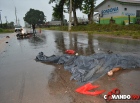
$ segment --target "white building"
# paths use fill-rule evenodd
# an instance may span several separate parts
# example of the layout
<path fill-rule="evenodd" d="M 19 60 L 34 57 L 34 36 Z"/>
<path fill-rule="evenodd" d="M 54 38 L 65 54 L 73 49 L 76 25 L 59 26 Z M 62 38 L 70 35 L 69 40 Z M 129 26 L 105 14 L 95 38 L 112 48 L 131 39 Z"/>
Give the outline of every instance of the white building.
<path fill-rule="evenodd" d="M 99 21 L 99 13 L 95 13 L 97 14 L 94 14 L 93 19 L 95 23 L 98 23 Z"/>
<path fill-rule="evenodd" d="M 100 24 L 108 24 L 110 23 L 110 19 L 112 18 L 116 24 L 125 24 L 129 22 L 130 20 L 130 23 L 135 23 L 137 22 L 137 18 L 139 18 L 140 16 L 140 0 L 105 0 L 97 6 L 95 8 L 95 12 L 98 12 L 99 14 L 100 19 L 99 20 Z M 129 17 L 130 15 L 130 19 Z"/>

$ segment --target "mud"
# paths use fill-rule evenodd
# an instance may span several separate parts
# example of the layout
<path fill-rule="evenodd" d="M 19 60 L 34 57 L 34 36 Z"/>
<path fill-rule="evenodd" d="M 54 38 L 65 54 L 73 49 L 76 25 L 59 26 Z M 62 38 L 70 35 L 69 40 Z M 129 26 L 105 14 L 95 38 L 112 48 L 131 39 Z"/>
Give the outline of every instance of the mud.
<path fill-rule="evenodd" d="M 111 77 L 109 77 L 106 75 L 99 79 L 92 84 L 101 85 L 96 89 L 100 90 L 104 89 L 106 92 L 99 96 L 92 96 L 80 94 L 75 92 L 75 89 L 79 87 L 75 80 L 70 81 L 71 74 L 67 71 L 64 70 L 62 65 L 49 64 L 37 62 L 34 60 L 37 54 L 41 51 L 43 51 L 45 55 L 49 56 L 54 54 L 56 55 L 60 55 L 64 53 L 66 49 L 72 49 L 79 53 L 79 55 L 88 55 L 92 54 L 96 52 L 106 52 L 111 51 L 117 53 L 126 53 L 132 55 L 138 55 L 139 57 L 140 51 L 140 45 L 139 47 L 140 41 L 138 40 L 134 40 L 115 38 L 103 37 L 84 34 L 78 33 L 74 33 L 70 34 L 66 32 L 48 31 L 42 31 L 41 35 L 40 33 L 35 37 L 31 37 L 23 39 L 18 40 L 15 35 L 13 37 L 7 38 L 10 46 L 3 41 L 4 44 L 6 44 L 5 47 L 0 48 L 5 48 L 0 54 L 0 103 L 106 103 L 103 96 L 113 89 L 116 88 L 120 89 L 121 93 L 126 95 L 131 94 L 140 94 L 140 84 L 139 80 L 140 76 L 140 69 L 134 70 L 121 70 L 116 73 Z M 128 103 L 134 102 L 138 103 L 140 101 L 125 101 Z M 112 101 L 109 103 L 118 103 L 118 101 Z"/>

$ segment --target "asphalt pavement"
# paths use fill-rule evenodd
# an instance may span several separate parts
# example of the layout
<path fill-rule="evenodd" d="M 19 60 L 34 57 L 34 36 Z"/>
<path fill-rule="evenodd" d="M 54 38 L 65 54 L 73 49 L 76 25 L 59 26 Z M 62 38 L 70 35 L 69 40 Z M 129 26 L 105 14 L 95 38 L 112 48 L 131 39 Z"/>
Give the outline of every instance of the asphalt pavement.
<path fill-rule="evenodd" d="M 45 55 L 50 56 L 54 54 L 56 55 L 60 55 L 64 53 L 66 49 L 72 49 L 79 53 L 79 55 L 88 55 L 96 53 L 105 52 L 111 51 L 115 53 L 126 53 L 132 55 L 138 55 L 139 57 L 140 51 L 140 40 L 122 39 L 89 35 L 81 33 L 73 33 L 71 34 L 67 32 L 53 31 L 42 31 L 42 33 L 38 33 L 35 37 L 31 36 L 28 38 L 16 39 L 16 32 L 13 37 L 9 38 L 8 42 L 0 54 L 0 103 L 56 103 L 99 103 L 96 101 L 92 100 L 92 97 L 84 96 L 78 96 L 82 94 L 77 94 L 73 97 L 64 93 L 63 97 L 60 97 L 61 92 L 56 96 L 52 95 L 57 91 L 49 92 L 53 89 L 48 84 L 51 79 L 52 81 L 52 75 L 57 67 L 53 65 L 37 62 L 34 60 L 37 54 L 42 51 Z M 108 77 L 107 75 L 97 80 L 94 84 L 99 84 L 101 88 L 107 90 L 104 94 L 99 97 L 94 97 L 95 100 L 101 99 L 106 102 L 103 98 L 103 96 L 113 89 L 116 88 L 120 89 L 121 94 L 140 94 L 140 80 L 139 82 L 140 74 L 140 69 L 134 70 L 126 70 L 117 72 L 113 77 Z M 0 39 L 5 38 L 6 34 L 0 35 Z M 59 85 L 58 87 L 56 86 L 54 90 L 57 88 L 63 87 L 63 85 Z M 72 89 L 76 89 L 74 86 L 70 91 L 76 92 Z M 120 103 L 117 101 L 112 101 L 112 103 Z M 78 102 L 85 97 L 82 102 Z M 79 101 L 75 102 L 77 98 Z M 74 82 L 69 80 L 68 82 Z M 140 102 L 140 100 L 136 102 L 138 103 Z M 89 99 L 88 102 L 85 101 Z M 9 36 L 12 34 L 8 34 Z M 57 85 L 57 83 L 53 85 Z M 132 101 L 135 102 L 137 101 Z"/>

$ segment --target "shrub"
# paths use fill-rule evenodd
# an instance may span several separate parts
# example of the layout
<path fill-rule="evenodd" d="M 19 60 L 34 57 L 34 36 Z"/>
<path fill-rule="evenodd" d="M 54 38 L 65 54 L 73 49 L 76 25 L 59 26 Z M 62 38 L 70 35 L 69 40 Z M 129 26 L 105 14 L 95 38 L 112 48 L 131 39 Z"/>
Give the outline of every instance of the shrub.
<path fill-rule="evenodd" d="M 3 32 L 3 30 L 4 29 L 0 28 L 0 32 Z"/>

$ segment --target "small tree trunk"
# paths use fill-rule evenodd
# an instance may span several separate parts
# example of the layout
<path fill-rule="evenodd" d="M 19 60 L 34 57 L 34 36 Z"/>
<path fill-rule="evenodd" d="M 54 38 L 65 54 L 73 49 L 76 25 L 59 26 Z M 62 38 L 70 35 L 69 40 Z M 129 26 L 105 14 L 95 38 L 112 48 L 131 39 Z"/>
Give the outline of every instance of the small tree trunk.
<path fill-rule="evenodd" d="M 89 17 L 89 23 L 90 25 L 93 21 L 94 8 L 94 0 L 93 1 L 91 4 L 91 7 Z"/>
<path fill-rule="evenodd" d="M 63 13 L 63 8 L 65 1 L 66 0 L 62 0 L 60 1 L 61 7 L 61 26 L 65 25 L 64 24 L 64 20 Z"/>
<path fill-rule="evenodd" d="M 61 19 L 61 26 L 63 26 L 64 25 L 63 20 L 64 22 L 63 18 L 63 14 L 62 12 Z"/>
<path fill-rule="evenodd" d="M 93 12 L 90 12 L 89 17 L 89 23 L 90 25 L 93 21 Z"/>

